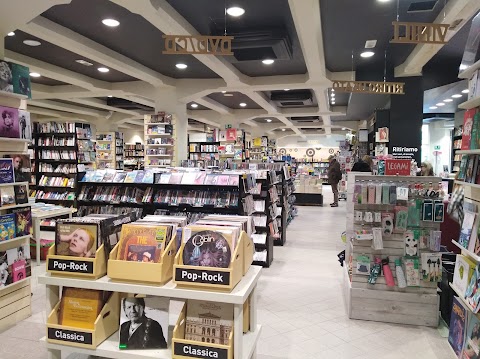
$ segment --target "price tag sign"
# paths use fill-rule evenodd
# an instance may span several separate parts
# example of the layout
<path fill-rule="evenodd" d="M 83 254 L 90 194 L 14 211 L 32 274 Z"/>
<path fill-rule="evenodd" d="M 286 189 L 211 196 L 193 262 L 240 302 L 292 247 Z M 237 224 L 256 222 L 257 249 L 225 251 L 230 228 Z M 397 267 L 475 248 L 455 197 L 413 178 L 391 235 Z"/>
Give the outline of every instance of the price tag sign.
<path fill-rule="evenodd" d="M 397 200 L 408 200 L 408 195 L 409 191 L 408 187 L 397 187 L 396 191 L 397 193 Z"/>

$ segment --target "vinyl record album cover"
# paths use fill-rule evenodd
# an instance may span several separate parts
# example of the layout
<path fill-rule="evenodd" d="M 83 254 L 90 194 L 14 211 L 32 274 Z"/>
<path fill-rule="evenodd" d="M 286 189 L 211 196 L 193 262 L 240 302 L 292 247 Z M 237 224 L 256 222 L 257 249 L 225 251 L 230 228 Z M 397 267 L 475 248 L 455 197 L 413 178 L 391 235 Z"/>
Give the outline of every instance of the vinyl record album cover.
<path fill-rule="evenodd" d="M 456 355 L 459 357 L 462 352 L 464 344 L 465 335 L 467 319 L 467 311 L 461 302 L 457 297 L 453 297 L 453 302 L 451 316 L 449 332 L 448 341 Z"/>
<path fill-rule="evenodd" d="M 124 224 L 122 227 L 120 242 L 120 247 L 117 255 L 117 259 L 131 261 L 158 262 L 161 256 L 161 252 L 169 241 L 171 237 L 171 230 L 172 226 L 166 225 L 155 225 L 143 223 L 133 224 Z"/>
<path fill-rule="evenodd" d="M 183 265 L 228 268 L 231 262 L 232 248 L 232 232 L 228 231 L 218 231 L 208 228 L 208 226 L 192 226 L 188 238 L 184 237 L 185 245 L 183 251 Z"/>
<path fill-rule="evenodd" d="M 95 224 L 88 224 L 84 223 L 78 224 L 57 222 L 56 227 L 56 242 L 55 249 L 57 255 L 94 258 L 96 254 L 98 237 L 98 226 Z"/>
<path fill-rule="evenodd" d="M 19 124 L 20 138 L 23 139 L 32 139 L 32 130 L 30 116 L 30 112 L 23 110 L 19 110 L 18 112 Z"/>
<path fill-rule="evenodd" d="M 13 92 L 19 94 L 28 96 L 29 100 L 31 97 L 31 91 L 30 74 L 29 67 L 25 66 L 14 63 L 10 63 L 10 66 L 12 73 Z"/>
<path fill-rule="evenodd" d="M 0 106 L 0 137 L 13 138 L 20 138 L 19 127 L 18 109 L 8 107 Z"/>
<path fill-rule="evenodd" d="M 33 230 L 31 212 L 30 207 L 24 207 L 18 208 L 11 209 L 11 213 L 14 214 L 15 218 L 16 237 L 28 235 L 33 235 Z"/>
<path fill-rule="evenodd" d="M 0 189 L 1 199 L 1 206 L 5 206 L 14 205 L 16 204 L 15 199 L 15 192 L 13 184 L 12 186 L 5 186 Z"/>
<path fill-rule="evenodd" d="M 31 266 L 30 245 L 24 245 L 19 247 L 13 248 L 7 250 L 7 262 L 10 270 L 13 283 L 24 279 L 31 276 Z"/>
<path fill-rule="evenodd" d="M 5 154 L 1 157 L 8 159 L 12 159 L 13 167 L 15 182 L 30 182 L 31 176 L 31 162 L 29 154 Z"/>
<path fill-rule="evenodd" d="M 64 287 L 60 304 L 59 323 L 61 325 L 85 329 L 94 329 L 94 324 L 103 306 L 103 291 L 75 288 L 68 288 Z"/>
<path fill-rule="evenodd" d="M 130 297 L 122 298 L 121 305 L 120 327 L 119 334 L 119 349 L 150 349 L 167 348 L 168 339 L 169 309 L 169 299 L 162 297 L 143 297 Z"/>

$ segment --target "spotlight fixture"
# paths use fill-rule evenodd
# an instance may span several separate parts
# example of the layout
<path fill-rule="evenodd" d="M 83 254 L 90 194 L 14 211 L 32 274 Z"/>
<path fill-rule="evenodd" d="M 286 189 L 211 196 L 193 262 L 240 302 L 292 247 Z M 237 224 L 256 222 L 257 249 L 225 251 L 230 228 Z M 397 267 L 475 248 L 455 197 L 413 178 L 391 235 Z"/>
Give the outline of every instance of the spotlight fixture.
<path fill-rule="evenodd" d="M 466 89 L 461 92 L 465 94 L 468 93 L 469 93 L 469 89 Z"/>
<path fill-rule="evenodd" d="M 443 106 L 446 104 L 442 102 L 440 102 L 436 104 L 436 106 L 440 106 L 438 107 Z"/>
<path fill-rule="evenodd" d="M 198 108 L 198 104 L 194 103 L 192 103 L 191 106 L 193 108 Z"/>
<path fill-rule="evenodd" d="M 290 89 L 286 88 L 288 89 L 284 89 L 284 91 L 290 91 Z"/>
<path fill-rule="evenodd" d="M 333 98 L 335 98 L 336 94 L 335 96 L 335 93 L 332 93 L 331 96 Z"/>
<path fill-rule="evenodd" d="M 432 106 L 428 108 L 434 110 L 438 108 L 436 106 Z"/>
<path fill-rule="evenodd" d="M 365 51 L 363 52 L 359 55 L 363 58 L 368 58 L 374 56 L 375 53 L 371 51 Z"/>
<path fill-rule="evenodd" d="M 335 92 L 335 89 L 332 88 L 331 92 L 333 92 L 331 93 Z"/>
<path fill-rule="evenodd" d="M 242 107 L 246 107 L 247 105 L 247 104 L 242 102 L 243 103 L 238 104 Z"/>
<path fill-rule="evenodd" d="M 284 128 L 282 128 L 282 131 L 285 132 L 287 130 Z"/>
<path fill-rule="evenodd" d="M 34 72 L 30 72 L 30 76 L 36 78 L 40 77 L 41 75 L 38 73 Z"/>
<path fill-rule="evenodd" d="M 225 91 L 221 91 L 221 93 L 225 94 L 227 92 Z"/>
<path fill-rule="evenodd" d="M 344 128 L 343 126 L 342 130 L 346 130 L 345 126 Z"/>
<path fill-rule="evenodd" d="M 178 69 L 186 69 L 188 66 L 187 65 L 182 63 L 179 63 L 175 65 Z"/>
<path fill-rule="evenodd" d="M 332 100 L 331 103 L 333 106 L 335 104 L 335 100 Z"/>
<path fill-rule="evenodd" d="M 74 60 L 78 63 L 86 66 L 93 66 L 93 64 L 87 61 L 82 59 Z"/>
<path fill-rule="evenodd" d="M 459 98 L 463 96 L 460 94 L 456 94 L 451 96 L 453 98 Z"/>
<path fill-rule="evenodd" d="M 24 40 L 23 42 L 25 45 L 34 47 L 42 45 L 41 44 L 41 42 L 34 40 Z"/>
<path fill-rule="evenodd" d="M 272 119 L 266 119 L 266 122 L 272 122 Z"/>
<path fill-rule="evenodd" d="M 111 95 L 106 96 L 109 98 L 110 98 L 114 97 Z"/>
<path fill-rule="evenodd" d="M 99 67 L 97 70 L 100 72 L 105 73 L 109 72 L 109 69 L 105 67 Z"/>
<path fill-rule="evenodd" d="M 262 60 L 262 63 L 266 65 L 270 65 L 274 63 L 274 60 L 272 59 L 266 59 Z"/>
<path fill-rule="evenodd" d="M 443 100 L 443 102 L 451 102 L 454 100 L 450 99 L 447 99 Z"/>
<path fill-rule="evenodd" d="M 245 12 L 245 11 L 243 8 L 234 6 L 236 7 L 231 7 L 226 10 L 227 14 L 231 16 L 236 17 L 242 16 Z"/>
<path fill-rule="evenodd" d="M 114 19 L 110 19 L 106 18 L 108 19 L 103 19 L 102 22 L 105 25 L 111 27 L 115 27 L 119 26 L 120 22 Z"/>
<path fill-rule="evenodd" d="M 10 32 L 6 35 L 8 36 L 12 37 L 10 36 L 15 36 L 15 32 Z"/>

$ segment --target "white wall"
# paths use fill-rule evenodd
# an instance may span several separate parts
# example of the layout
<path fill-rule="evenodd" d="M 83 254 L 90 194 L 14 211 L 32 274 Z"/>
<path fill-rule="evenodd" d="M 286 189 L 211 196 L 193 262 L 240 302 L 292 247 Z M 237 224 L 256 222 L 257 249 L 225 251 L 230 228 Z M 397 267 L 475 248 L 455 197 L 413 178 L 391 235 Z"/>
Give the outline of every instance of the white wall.
<path fill-rule="evenodd" d="M 119 129 L 121 133 L 122 131 L 124 135 L 124 143 L 133 143 L 133 144 L 138 142 L 144 144 L 144 134 L 142 130 L 141 130 Z"/>
<path fill-rule="evenodd" d="M 441 172 L 443 172 L 443 166 L 446 164 L 451 171 L 451 153 L 452 149 L 451 128 L 445 128 L 445 121 L 436 121 L 428 124 L 429 132 L 429 141 L 428 146 L 422 146 L 422 161 L 424 160 L 429 162 L 433 165 L 434 172 L 437 176 Z M 440 146 L 440 150 L 441 154 L 437 156 L 434 155 L 435 147 L 436 146 Z"/>

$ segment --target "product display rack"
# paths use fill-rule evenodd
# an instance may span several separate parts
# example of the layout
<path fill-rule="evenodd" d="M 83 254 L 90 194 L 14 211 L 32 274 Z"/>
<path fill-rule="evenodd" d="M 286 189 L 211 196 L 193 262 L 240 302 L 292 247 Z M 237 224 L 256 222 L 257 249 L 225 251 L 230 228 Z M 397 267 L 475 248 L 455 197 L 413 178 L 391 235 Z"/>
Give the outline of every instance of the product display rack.
<path fill-rule="evenodd" d="M 452 144 L 451 165 L 451 172 L 454 173 L 458 172 L 460 168 L 460 164 L 461 156 L 456 152 L 461 149 L 462 135 L 463 126 L 459 126 L 461 127 L 455 128 L 452 132 Z"/>
<path fill-rule="evenodd" d="M 145 152 L 144 145 L 140 143 L 126 143 L 124 146 L 124 167 L 129 168 L 139 169 L 143 169 L 144 165 Z"/>
<path fill-rule="evenodd" d="M 210 161 L 219 160 L 219 153 L 218 148 L 220 144 L 220 141 L 204 142 L 199 142 L 193 141 L 188 143 L 189 154 L 188 159 L 194 161 L 206 161 L 206 162 Z"/>
<path fill-rule="evenodd" d="M 175 132 L 175 120 L 174 116 L 160 111 L 158 114 L 144 116 L 144 141 L 145 145 L 144 156 L 144 164 L 145 168 L 152 167 L 167 167 L 172 166 L 175 162 L 174 139 L 176 135 Z"/>
<path fill-rule="evenodd" d="M 286 224 L 285 227 L 289 227 L 288 226 L 297 214 L 297 210 L 295 206 L 296 198 L 295 193 L 295 189 L 294 178 L 289 176 L 287 179 L 284 173 L 282 199 L 283 203 L 284 211 L 285 212 L 284 217 L 282 215 L 282 221 L 284 218 Z M 285 233 L 284 240 L 282 246 L 286 239 L 286 231 Z"/>
<path fill-rule="evenodd" d="M 104 169 L 108 168 L 115 169 L 123 169 L 124 165 L 123 152 L 123 133 L 119 132 L 98 132 L 96 135 L 96 163 L 98 169 Z"/>
<path fill-rule="evenodd" d="M 94 169 L 95 157 L 91 133 L 90 125 L 82 123 L 64 122 L 52 122 L 45 123 L 34 123 L 33 132 L 35 155 L 36 181 L 36 191 L 35 195 L 36 201 L 61 204 L 68 206 L 73 206 L 76 198 L 78 175 L 89 169 Z"/>

